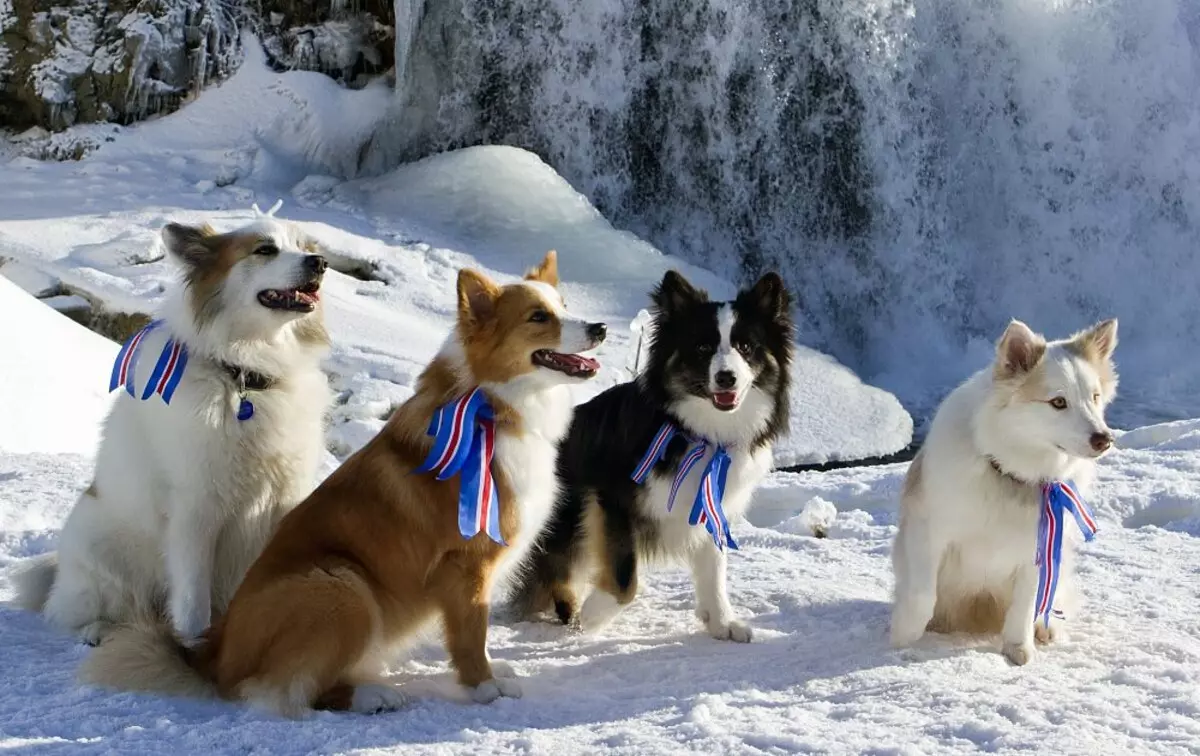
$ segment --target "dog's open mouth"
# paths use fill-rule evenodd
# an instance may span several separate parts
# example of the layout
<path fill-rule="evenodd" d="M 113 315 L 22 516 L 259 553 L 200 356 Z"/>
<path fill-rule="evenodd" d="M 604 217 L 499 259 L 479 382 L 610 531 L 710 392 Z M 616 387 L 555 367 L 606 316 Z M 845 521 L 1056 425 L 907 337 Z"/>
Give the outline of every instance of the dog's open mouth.
<path fill-rule="evenodd" d="M 718 409 L 725 411 L 729 411 L 734 409 L 738 406 L 739 398 L 737 391 L 717 391 L 712 394 L 712 403 Z"/>
<path fill-rule="evenodd" d="M 313 312 L 319 300 L 320 281 L 314 281 L 294 289 L 268 289 L 260 291 L 257 296 L 261 305 L 270 309 L 300 312 Z"/>
<path fill-rule="evenodd" d="M 590 378 L 598 372 L 600 365 L 597 360 L 582 355 L 561 353 L 546 349 L 534 351 L 532 358 L 533 364 L 563 373 L 571 377 Z"/>

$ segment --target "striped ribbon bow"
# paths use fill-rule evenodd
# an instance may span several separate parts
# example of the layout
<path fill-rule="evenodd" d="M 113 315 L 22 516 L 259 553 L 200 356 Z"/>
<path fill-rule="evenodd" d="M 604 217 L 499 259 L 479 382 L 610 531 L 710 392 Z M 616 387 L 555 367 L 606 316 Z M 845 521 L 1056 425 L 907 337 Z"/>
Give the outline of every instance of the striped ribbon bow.
<path fill-rule="evenodd" d="M 161 396 L 165 404 L 169 404 L 186 368 L 188 357 L 186 344 L 169 337 L 162 350 L 141 396 L 143 402 L 156 393 Z M 142 344 L 149 333 L 162 325 L 163 321 L 155 319 L 136 333 L 123 345 L 116 358 L 110 380 L 109 391 L 114 390 L 123 385 L 130 396 L 136 398 L 135 387 L 135 372 Z"/>
<path fill-rule="evenodd" d="M 1061 562 L 1064 520 L 1064 511 L 1071 513 L 1087 541 L 1091 541 L 1097 531 L 1093 513 L 1074 488 L 1074 484 L 1068 481 L 1047 483 L 1042 486 L 1042 504 L 1039 522 L 1037 549 L 1035 563 L 1039 569 L 1038 587 L 1035 608 L 1035 617 L 1042 617 L 1048 628 L 1053 608 Z"/>
<path fill-rule="evenodd" d="M 443 481 L 460 474 L 459 513 L 459 529 L 463 537 L 469 539 L 483 530 L 497 544 L 505 545 L 500 529 L 498 496 L 491 468 L 495 450 L 495 425 L 493 412 L 481 388 L 476 388 L 467 394 L 439 408 L 432 418 L 427 434 L 434 437 L 433 447 L 425 460 L 414 472 L 434 472 L 437 480 Z"/>
<path fill-rule="evenodd" d="M 678 490 L 690 472 L 706 455 L 710 446 L 715 447 L 713 455 L 704 471 L 688 520 L 691 525 L 704 524 L 719 549 L 723 550 L 727 547 L 735 550 L 739 548 L 732 535 L 722 504 L 727 475 L 731 460 L 727 451 L 720 445 L 713 445 L 705 440 L 688 437 L 692 445 L 684 456 L 672 482 L 668 499 L 668 511 L 672 510 Z M 663 456 L 671 440 L 680 431 L 669 421 L 664 423 L 651 442 L 649 447 L 630 478 L 638 484 L 643 484 L 654 466 Z"/>

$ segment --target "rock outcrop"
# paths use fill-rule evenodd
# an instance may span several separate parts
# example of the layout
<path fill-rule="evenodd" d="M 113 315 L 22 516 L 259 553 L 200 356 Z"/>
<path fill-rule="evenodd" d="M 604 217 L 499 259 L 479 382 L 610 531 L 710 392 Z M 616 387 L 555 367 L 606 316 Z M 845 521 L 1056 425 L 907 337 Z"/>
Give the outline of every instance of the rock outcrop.
<path fill-rule="evenodd" d="M 361 86 L 372 75 L 390 69 L 394 53 L 391 2 L 371 0 L 351 6 L 340 2 L 303 2 L 299 0 L 266 0 L 256 4 L 241 0 L 0 0 L 0 126 L 18 130 L 36 126 L 53 131 L 89 121 L 127 123 L 176 109 L 189 95 L 233 72 L 241 58 L 241 33 L 247 29 L 258 34 L 272 64 L 280 69 L 319 70 L 351 86 Z"/>

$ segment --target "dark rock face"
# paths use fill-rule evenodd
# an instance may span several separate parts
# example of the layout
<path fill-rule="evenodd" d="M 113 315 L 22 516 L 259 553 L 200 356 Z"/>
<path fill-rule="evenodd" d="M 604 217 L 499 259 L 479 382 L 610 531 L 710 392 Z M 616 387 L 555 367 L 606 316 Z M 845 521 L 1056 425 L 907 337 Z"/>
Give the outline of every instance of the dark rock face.
<path fill-rule="evenodd" d="M 851 71 L 857 63 L 843 0 L 455 0 L 426 0 L 419 14 L 404 11 L 412 2 L 397 0 L 397 88 L 403 112 L 372 144 L 362 167 L 373 172 L 435 152 L 478 144 L 514 144 L 537 153 L 582 192 L 609 218 L 665 249 L 734 277 L 751 279 L 767 268 L 784 269 L 805 312 L 829 291 L 798 276 L 796 259 L 810 259 L 844 271 L 847 279 L 869 275 L 866 248 L 875 219 L 872 195 L 875 179 L 863 143 L 864 103 Z M 850 332 L 842 340 L 862 339 Z"/>
<path fill-rule="evenodd" d="M 361 86 L 370 75 L 390 69 L 393 56 L 391 3 L 373 0 L 352 7 L 325 2 L 218 0 L 15 0 L 0 0 L 0 126 L 18 130 L 38 126 L 55 132 L 77 123 L 104 122 L 127 123 L 178 108 L 187 96 L 233 72 L 241 58 L 242 32 L 256 32 L 276 68 L 321 71 L 351 86 Z"/>
<path fill-rule="evenodd" d="M 302 0 L 268 0 L 263 5 L 254 27 L 259 33 L 271 64 L 279 70 L 307 70 L 321 72 L 352 88 L 359 88 L 372 78 L 391 69 L 394 62 L 394 10 L 390 0 L 365 0 L 349 5 L 344 0 L 331 2 L 306 2 Z"/>

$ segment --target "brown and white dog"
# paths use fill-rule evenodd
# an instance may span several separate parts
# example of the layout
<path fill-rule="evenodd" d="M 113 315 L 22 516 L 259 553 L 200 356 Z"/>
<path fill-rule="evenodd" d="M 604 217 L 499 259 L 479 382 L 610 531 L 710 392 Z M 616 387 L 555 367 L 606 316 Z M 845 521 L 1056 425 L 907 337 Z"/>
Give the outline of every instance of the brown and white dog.
<path fill-rule="evenodd" d="M 574 353 L 595 348 L 605 337 L 605 326 L 568 316 L 559 292 L 556 259 L 552 251 L 523 281 L 501 287 L 472 269 L 459 272 L 457 326 L 437 356 L 419 378 L 415 394 L 395 412 L 381 433 L 348 460 L 282 521 L 276 534 L 247 575 L 227 611 L 197 648 L 183 651 L 164 634 L 135 629 L 116 634 L 93 653 L 84 670 L 84 681 L 115 687 L 241 699 L 291 717 L 311 708 L 371 712 L 393 709 L 404 702 L 401 691 L 376 677 L 381 664 L 431 620 L 442 619 L 446 647 L 461 683 L 478 703 L 521 694 L 510 670 L 490 661 L 486 648 L 490 595 L 522 558 L 551 513 L 557 490 L 555 475 L 556 447 L 571 420 L 572 406 L 567 385 L 594 377 L 599 363 Z M 430 423 L 438 409 L 481 388 L 494 416 L 494 458 L 490 469 L 497 489 L 502 546 L 482 531 L 467 539 L 459 530 L 460 474 L 443 480 L 416 470 L 431 452 Z"/>
<path fill-rule="evenodd" d="M 324 446 L 324 421 L 332 396 L 320 364 L 328 349 L 319 291 L 327 264 L 316 243 L 295 224 L 264 215 L 248 225 L 220 234 L 211 228 L 169 224 L 160 232 L 168 256 L 179 266 L 184 284 L 168 292 L 156 326 L 137 334 L 122 352 L 112 376 L 117 392 L 96 457 L 94 477 L 65 522 L 56 553 L 41 556 L 17 576 L 18 604 L 43 612 L 51 625 L 95 645 L 112 627 L 148 613 L 170 622 L 181 639 L 193 642 L 227 606 L 244 574 L 259 554 L 282 516 L 312 491 Z"/>

